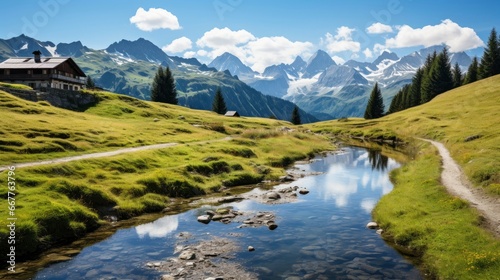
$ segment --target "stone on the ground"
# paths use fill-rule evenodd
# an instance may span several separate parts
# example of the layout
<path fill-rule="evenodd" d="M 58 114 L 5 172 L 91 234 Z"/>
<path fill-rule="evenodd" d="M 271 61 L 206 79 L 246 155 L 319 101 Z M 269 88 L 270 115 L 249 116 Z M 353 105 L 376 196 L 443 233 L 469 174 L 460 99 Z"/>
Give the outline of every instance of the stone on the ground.
<path fill-rule="evenodd" d="M 196 258 L 196 256 L 194 252 L 190 250 L 185 250 L 187 251 L 184 251 L 180 254 L 179 259 L 184 260 L 192 260 Z"/>
<path fill-rule="evenodd" d="M 300 194 L 304 195 L 309 193 L 309 190 L 308 190 L 304 188 L 305 189 L 300 189 L 299 192 Z"/>

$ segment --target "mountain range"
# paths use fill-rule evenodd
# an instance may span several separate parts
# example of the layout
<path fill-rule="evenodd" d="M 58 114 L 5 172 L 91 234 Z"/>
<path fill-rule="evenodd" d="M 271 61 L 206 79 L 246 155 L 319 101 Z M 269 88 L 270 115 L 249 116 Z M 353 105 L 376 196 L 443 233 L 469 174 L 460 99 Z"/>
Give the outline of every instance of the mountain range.
<path fill-rule="evenodd" d="M 227 71 L 218 71 L 205 65 L 194 59 L 189 59 L 168 55 L 151 42 L 141 38 L 135 41 L 122 40 L 114 43 L 102 50 L 95 50 L 84 46 L 81 42 L 63 43 L 55 44 L 49 41 L 43 42 L 24 35 L 5 40 L 0 40 L 0 62 L 10 57 L 31 57 L 33 51 L 40 50 L 43 56 L 50 57 L 59 56 L 72 57 L 87 75 L 91 77 L 98 86 L 107 90 L 128 95 L 146 100 L 150 100 L 150 86 L 159 65 L 171 67 L 176 82 L 179 104 L 194 109 L 211 110 L 216 89 L 220 87 L 226 102 L 228 110 L 235 110 L 242 116 L 265 117 L 273 117 L 284 120 L 290 120 L 295 105 L 291 102 L 276 97 L 264 95 L 233 76 Z M 301 118 L 304 123 L 315 122 L 316 118 L 300 109 Z"/>
<path fill-rule="evenodd" d="M 292 64 L 273 65 L 266 68 L 262 74 L 254 72 L 236 57 L 228 53 L 223 54 L 212 61 L 209 65 L 221 71 L 226 69 L 254 88 L 265 94 L 282 98 L 293 102 L 319 119 L 324 120 L 343 117 L 356 116 L 362 116 L 365 109 L 369 94 L 375 83 L 379 83 L 384 99 L 384 104 L 388 106 L 397 91 L 410 82 L 417 69 L 423 65 L 427 56 L 435 51 L 439 53 L 443 50 L 443 46 L 432 46 L 399 58 L 395 53 L 385 51 L 372 62 L 359 62 L 352 59 L 339 66 L 325 51 L 318 50 L 306 63 L 299 55 Z M 472 60 L 465 52 L 450 54 L 451 65 L 458 63 L 462 70 L 466 71 Z"/>
<path fill-rule="evenodd" d="M 416 70 L 424 64 L 427 55 L 441 51 L 444 46 L 436 46 L 423 49 L 400 58 L 394 53 L 384 52 L 372 62 L 362 62 L 350 60 L 341 65 L 337 64 L 325 51 L 319 50 L 306 61 L 299 56 L 290 64 L 269 65 L 262 74 L 255 71 L 229 52 L 214 59 L 208 66 L 193 58 L 188 59 L 169 55 L 149 41 L 141 38 L 135 41 L 121 40 L 102 50 L 95 50 L 84 46 L 81 42 L 61 43 L 44 42 L 23 35 L 5 40 L 0 39 L 0 61 L 12 57 L 31 57 L 33 51 L 40 50 L 43 56 L 71 56 L 87 75 L 93 78 L 97 85 L 108 90 L 148 100 L 150 99 L 150 85 L 159 65 L 170 67 L 173 72 L 178 92 L 179 105 L 196 109 L 211 110 L 212 102 L 217 87 L 221 88 L 229 110 L 237 110 L 242 116 L 274 117 L 289 121 L 295 102 L 301 109 L 301 116 L 304 123 L 343 117 L 362 116 L 371 90 L 376 82 L 380 85 L 384 99 L 384 103 L 387 107 L 399 89 L 410 82 Z M 465 53 L 450 53 L 451 64 L 458 63 L 464 72 L 467 69 L 472 59 Z"/>

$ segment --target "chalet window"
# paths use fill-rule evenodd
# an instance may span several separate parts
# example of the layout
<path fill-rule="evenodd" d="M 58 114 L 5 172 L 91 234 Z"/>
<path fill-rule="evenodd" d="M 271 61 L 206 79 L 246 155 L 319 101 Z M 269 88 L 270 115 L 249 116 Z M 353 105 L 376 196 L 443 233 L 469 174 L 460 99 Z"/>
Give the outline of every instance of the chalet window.
<path fill-rule="evenodd" d="M 37 75 L 41 75 L 42 73 L 42 69 L 34 69 L 33 72 L 33 74 Z"/>
<path fill-rule="evenodd" d="M 47 73 L 47 69 L 43 69 L 42 72 L 42 74 L 46 75 Z"/>
<path fill-rule="evenodd" d="M 0 75 L 4 75 L 4 69 L 0 69 Z"/>

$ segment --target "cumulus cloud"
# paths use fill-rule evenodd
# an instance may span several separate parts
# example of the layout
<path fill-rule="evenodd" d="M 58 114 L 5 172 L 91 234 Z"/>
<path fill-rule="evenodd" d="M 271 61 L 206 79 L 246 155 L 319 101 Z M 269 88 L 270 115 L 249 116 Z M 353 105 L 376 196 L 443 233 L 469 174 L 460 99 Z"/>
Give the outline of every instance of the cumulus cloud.
<path fill-rule="evenodd" d="M 297 41 L 293 42 L 286 38 L 281 36 L 273 37 L 266 37 L 258 38 L 246 30 L 239 30 L 235 31 L 226 27 L 222 29 L 215 28 L 207 32 L 200 38 L 196 42 L 197 47 L 206 48 L 209 50 L 201 49 L 196 53 L 200 56 L 204 56 L 213 59 L 225 52 L 229 52 L 237 57 L 244 63 L 248 65 L 255 71 L 261 72 L 269 65 L 283 63 L 292 63 L 296 56 L 301 55 L 309 55 L 313 48 L 313 44 L 309 42 L 301 42 Z"/>
<path fill-rule="evenodd" d="M 170 44 L 163 47 L 162 50 L 166 52 L 167 53 L 179 53 L 183 52 L 192 48 L 192 42 L 189 38 L 185 37 L 181 37 L 172 41 Z"/>
<path fill-rule="evenodd" d="M 321 44 L 325 46 L 327 51 L 331 54 L 336 53 L 347 51 L 356 52 L 360 52 L 360 43 L 352 40 L 352 32 L 356 30 L 345 26 L 340 26 L 342 27 L 337 28 L 337 33 L 335 36 L 329 33 L 326 34 L 324 39 L 321 39 Z"/>
<path fill-rule="evenodd" d="M 253 40 L 256 38 L 249 31 L 243 30 L 234 31 L 226 27 L 222 29 L 214 28 L 209 31 L 205 32 L 201 38 L 197 40 L 196 44 L 200 47 L 208 47 L 214 49 L 224 47 L 230 47 L 246 43 L 251 40 Z"/>
<path fill-rule="evenodd" d="M 181 29 L 181 26 L 179 25 L 178 18 L 167 10 L 159 8 L 151 8 L 147 11 L 141 7 L 136 11 L 136 14 L 130 18 L 130 22 L 136 25 L 140 30 L 147 31 L 152 31 L 156 29 L 169 29 L 174 30 Z"/>
<path fill-rule="evenodd" d="M 373 55 L 372 51 L 368 48 L 367 48 L 363 51 L 363 55 L 364 54 L 366 58 L 372 58 L 373 56 Z"/>
<path fill-rule="evenodd" d="M 300 55 L 309 54 L 313 48 L 313 44 L 309 42 L 303 42 L 297 41 L 293 42 L 286 38 L 281 36 L 276 37 L 263 37 L 250 42 L 243 47 L 248 55 L 246 61 L 252 65 L 252 69 L 261 72 L 269 65 L 284 63 L 288 64 L 293 62 L 296 57 Z"/>
<path fill-rule="evenodd" d="M 479 38 L 473 29 L 466 27 L 462 27 L 455 23 L 448 18 L 437 25 L 428 25 L 421 28 L 413 28 L 407 25 L 399 26 L 397 35 L 393 38 L 386 39 L 386 48 L 398 48 L 420 46 L 429 47 L 429 46 L 445 44 L 449 47 L 450 52 L 459 52 L 484 46 L 484 42 Z"/>
<path fill-rule="evenodd" d="M 332 58 L 336 64 L 341 65 L 345 63 L 346 62 L 345 59 L 342 58 L 338 56 L 333 56 Z"/>
<path fill-rule="evenodd" d="M 371 34 L 375 34 L 392 33 L 393 31 L 393 30 L 391 26 L 383 24 L 379 22 L 378 22 L 371 25 L 366 29 L 367 33 Z"/>

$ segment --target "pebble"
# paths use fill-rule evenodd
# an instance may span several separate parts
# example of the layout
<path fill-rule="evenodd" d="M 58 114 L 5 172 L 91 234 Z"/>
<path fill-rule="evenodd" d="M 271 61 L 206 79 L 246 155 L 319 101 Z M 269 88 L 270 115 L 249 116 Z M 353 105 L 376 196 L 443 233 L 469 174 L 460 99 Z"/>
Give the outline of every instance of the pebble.
<path fill-rule="evenodd" d="M 249 252 L 254 251 L 255 251 L 255 248 L 252 246 L 248 246 L 248 251 L 251 251 Z"/>

